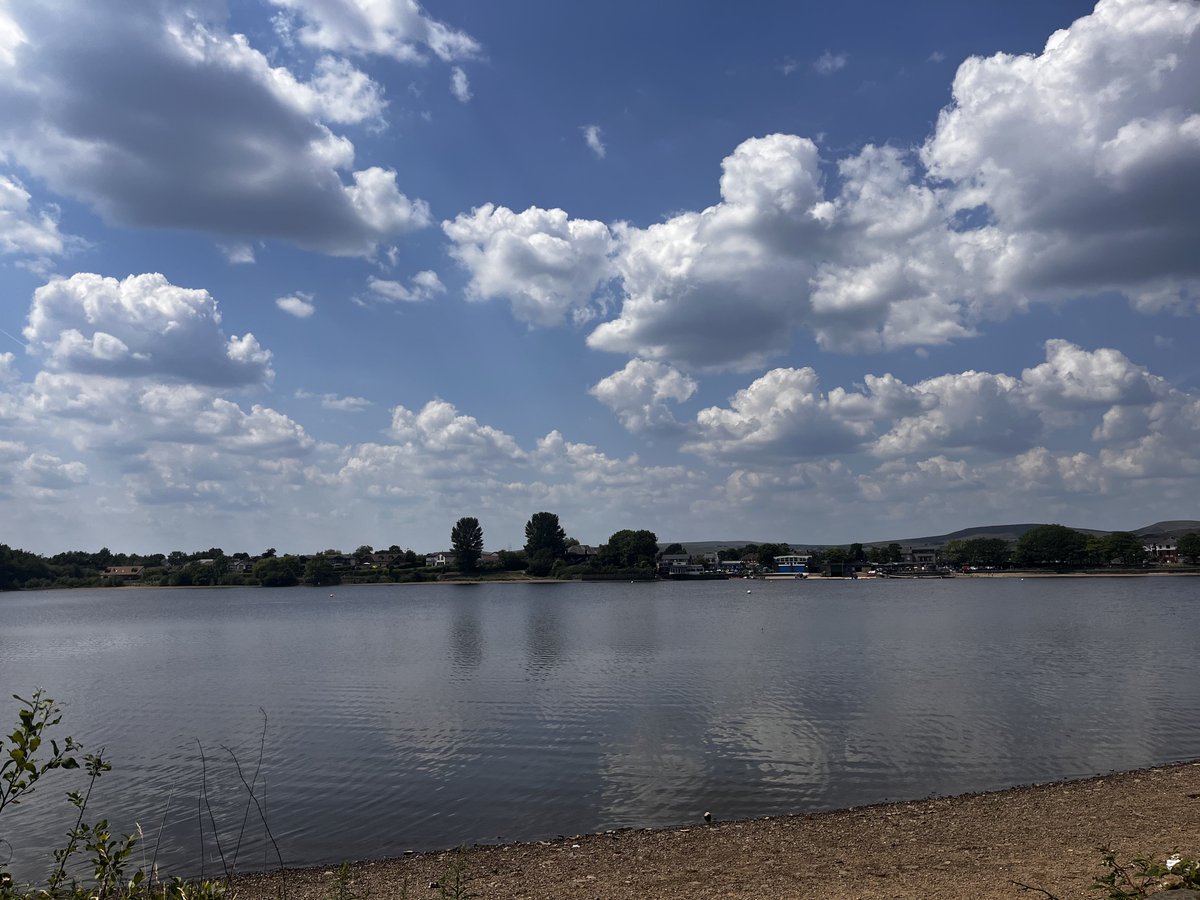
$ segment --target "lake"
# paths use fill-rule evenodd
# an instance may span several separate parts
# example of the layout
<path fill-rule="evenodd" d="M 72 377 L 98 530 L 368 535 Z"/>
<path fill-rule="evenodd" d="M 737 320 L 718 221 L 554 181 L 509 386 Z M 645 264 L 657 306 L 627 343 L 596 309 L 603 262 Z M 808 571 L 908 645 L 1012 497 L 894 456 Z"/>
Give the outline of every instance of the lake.
<path fill-rule="evenodd" d="M 459 845 L 698 821 L 707 809 L 718 819 L 793 813 L 1087 775 L 1200 757 L 1200 578 L 998 579 L 936 580 L 355 586 L 334 588 L 114 589 L 0 594 L 0 697 L 42 686 L 66 708 L 61 731 L 106 754 L 116 768 L 97 783 L 89 816 L 109 816 L 115 831 L 143 827 L 150 847 L 162 827 L 158 862 L 174 872 L 216 874 L 220 869 L 211 820 L 229 862 L 246 814 L 246 795 L 233 761 L 255 782 L 271 831 L 288 865 L 327 863 Z M 34 801 L 0 816 L 0 835 L 12 845 L 12 869 L 23 878 L 44 877 L 46 853 L 73 823 L 62 792 L 79 784 L 78 772 L 48 775 Z M 276 864 L 260 817 L 251 809 L 236 865 L 242 871 Z M 15 725 L 15 700 L 0 703 L 0 729 Z"/>

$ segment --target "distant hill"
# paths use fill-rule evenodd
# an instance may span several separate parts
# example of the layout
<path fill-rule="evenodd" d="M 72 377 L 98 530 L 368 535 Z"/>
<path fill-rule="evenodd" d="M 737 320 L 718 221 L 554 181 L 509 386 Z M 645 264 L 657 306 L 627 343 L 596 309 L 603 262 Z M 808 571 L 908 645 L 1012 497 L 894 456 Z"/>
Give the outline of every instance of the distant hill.
<path fill-rule="evenodd" d="M 1173 540 L 1190 532 L 1200 533 L 1200 521 L 1194 520 L 1169 520 L 1155 523 L 1133 531 L 1132 533 L 1140 537 L 1153 539 L 1161 541 L 1167 539 Z"/>
<path fill-rule="evenodd" d="M 940 547 L 953 540 L 969 540 L 975 538 L 998 538 L 1015 542 L 1028 531 L 1044 523 L 973 526 L 946 534 L 918 537 L 896 538 L 882 541 L 864 542 L 864 546 L 885 546 L 890 543 L 896 543 L 906 548 L 917 546 Z M 1135 529 L 1130 529 L 1131 533 L 1148 540 L 1160 542 L 1177 539 L 1181 536 L 1190 532 L 1200 533 L 1200 520 L 1168 520 Z M 727 541 L 680 541 L 689 554 L 697 555 L 724 548 L 766 543 L 761 540 L 731 540 Z M 803 541 L 788 541 L 789 546 L 794 548 L 815 549 L 843 545 L 810 543 Z M 1084 534 L 1100 536 L 1113 533 L 1109 531 L 1069 526 Z M 662 541 L 659 548 L 666 547 L 671 541 Z"/>

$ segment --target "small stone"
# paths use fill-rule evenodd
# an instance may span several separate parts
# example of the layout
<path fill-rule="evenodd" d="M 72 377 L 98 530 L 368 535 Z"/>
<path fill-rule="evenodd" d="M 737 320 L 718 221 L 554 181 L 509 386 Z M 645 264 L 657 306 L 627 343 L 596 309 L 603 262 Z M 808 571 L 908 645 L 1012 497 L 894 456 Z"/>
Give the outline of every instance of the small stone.
<path fill-rule="evenodd" d="M 712 813 L 709 811 L 705 811 L 703 814 L 704 821 L 708 824 L 712 824 Z"/>

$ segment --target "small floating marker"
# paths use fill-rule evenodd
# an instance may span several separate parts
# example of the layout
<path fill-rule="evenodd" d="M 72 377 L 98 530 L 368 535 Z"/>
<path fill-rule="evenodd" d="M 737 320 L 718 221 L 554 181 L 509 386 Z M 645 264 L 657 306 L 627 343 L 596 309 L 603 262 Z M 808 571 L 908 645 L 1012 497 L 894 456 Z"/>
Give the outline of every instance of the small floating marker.
<path fill-rule="evenodd" d="M 712 814 L 709 810 L 703 813 L 704 821 L 708 824 L 712 824 Z"/>
<path fill-rule="evenodd" d="M 748 594 L 752 594 L 752 590 L 749 590 L 749 589 L 745 592 Z"/>

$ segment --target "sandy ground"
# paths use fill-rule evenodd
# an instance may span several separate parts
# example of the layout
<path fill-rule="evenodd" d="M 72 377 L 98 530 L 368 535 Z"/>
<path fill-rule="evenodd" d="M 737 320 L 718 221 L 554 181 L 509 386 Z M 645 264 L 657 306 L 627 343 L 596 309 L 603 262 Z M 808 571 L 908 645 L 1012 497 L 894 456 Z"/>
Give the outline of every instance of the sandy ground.
<path fill-rule="evenodd" d="M 1098 846 L 1111 847 L 1123 862 L 1140 855 L 1163 859 L 1176 849 L 1193 856 L 1200 851 L 1200 761 L 1159 768 L 1004 791 L 864 807 L 811 815 L 725 822 L 664 830 L 630 830 L 544 842 L 473 848 L 459 853 L 436 853 L 354 864 L 341 894 L 333 867 L 290 870 L 283 873 L 243 876 L 235 884 L 238 900 L 284 897 L 296 900 L 473 897 L 481 900 L 527 898 L 610 900 L 652 898 L 912 898 L 947 900 L 1028 897 L 1082 898 L 1107 896 L 1089 887 L 1103 868 Z M 452 893 L 456 866 L 464 893 Z"/>

